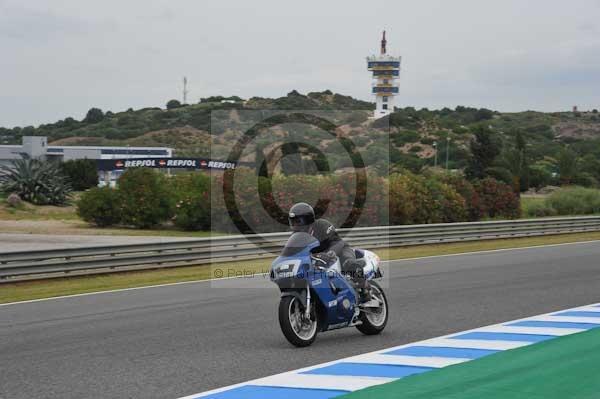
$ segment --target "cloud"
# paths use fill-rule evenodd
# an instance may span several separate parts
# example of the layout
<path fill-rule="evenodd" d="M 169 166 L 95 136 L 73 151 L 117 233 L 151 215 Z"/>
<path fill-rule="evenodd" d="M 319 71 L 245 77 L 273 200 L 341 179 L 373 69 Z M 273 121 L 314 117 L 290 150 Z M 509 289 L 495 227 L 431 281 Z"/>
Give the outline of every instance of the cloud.
<path fill-rule="evenodd" d="M 389 51 L 403 57 L 399 104 L 432 108 L 467 105 L 513 111 L 528 108 L 543 110 L 567 109 L 574 103 L 597 109 L 600 99 L 594 88 L 600 83 L 599 4 L 598 0 L 579 0 L 566 6 L 563 0 L 505 0 L 499 3 L 470 0 L 407 2 L 384 0 L 372 4 L 351 0 L 306 0 L 298 4 L 273 0 L 215 2 L 191 0 L 105 0 L 101 2 L 90 0 L 0 0 L 0 44 L 3 50 L 0 108 L 0 126 L 48 123 L 68 116 L 81 117 L 92 107 L 115 110 L 165 104 L 168 99 L 181 97 L 181 77 L 188 76 L 192 99 L 221 94 L 237 94 L 243 96 L 281 96 L 295 88 L 302 92 L 329 89 L 370 101 L 370 80 L 364 56 L 377 52 L 381 29 L 387 29 Z"/>
<path fill-rule="evenodd" d="M 14 6 L 0 3 L 0 38 L 16 40 L 31 43 L 29 44 L 44 42 L 63 36 L 84 34 L 87 30 L 84 21 L 73 17 L 57 14 L 49 10 L 43 10 L 39 9 L 35 10 L 29 9 L 19 6 Z"/>

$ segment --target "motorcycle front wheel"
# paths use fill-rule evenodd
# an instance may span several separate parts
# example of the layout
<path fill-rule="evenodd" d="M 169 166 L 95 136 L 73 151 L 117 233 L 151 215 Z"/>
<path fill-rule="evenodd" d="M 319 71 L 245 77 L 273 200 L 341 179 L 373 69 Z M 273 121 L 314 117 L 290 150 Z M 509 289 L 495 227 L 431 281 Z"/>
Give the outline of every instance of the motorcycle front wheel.
<path fill-rule="evenodd" d="M 298 347 L 305 347 L 310 345 L 315 341 L 317 334 L 317 321 L 313 311 L 309 320 L 305 315 L 305 310 L 298 298 L 294 296 L 285 296 L 281 298 L 279 306 L 279 321 L 282 332 L 288 341 L 292 344 Z"/>
<path fill-rule="evenodd" d="M 366 335 L 375 335 L 381 333 L 387 324 L 388 318 L 388 303 L 384 292 L 380 285 L 374 281 L 370 281 L 372 297 L 380 301 L 381 305 L 377 308 L 366 308 L 361 311 L 359 319 L 362 323 L 356 326 L 359 331 Z"/>

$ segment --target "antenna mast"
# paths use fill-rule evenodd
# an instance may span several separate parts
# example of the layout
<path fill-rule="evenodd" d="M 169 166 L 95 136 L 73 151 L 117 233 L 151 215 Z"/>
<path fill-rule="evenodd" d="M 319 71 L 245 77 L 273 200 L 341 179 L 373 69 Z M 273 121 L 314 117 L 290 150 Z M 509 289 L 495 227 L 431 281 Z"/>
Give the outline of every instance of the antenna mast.
<path fill-rule="evenodd" d="M 387 51 L 387 47 L 386 32 L 384 29 L 381 43 L 381 55 L 385 55 Z"/>
<path fill-rule="evenodd" d="M 183 80 L 183 104 L 187 104 L 187 96 L 189 92 L 187 88 L 187 84 L 188 82 L 187 77 L 184 77 Z"/>

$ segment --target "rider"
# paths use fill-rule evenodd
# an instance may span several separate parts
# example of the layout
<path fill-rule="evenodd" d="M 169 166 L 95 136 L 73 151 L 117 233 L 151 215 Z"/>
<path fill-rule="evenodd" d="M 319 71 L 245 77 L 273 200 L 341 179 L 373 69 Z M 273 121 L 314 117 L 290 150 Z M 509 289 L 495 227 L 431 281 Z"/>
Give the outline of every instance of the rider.
<path fill-rule="evenodd" d="M 363 267 L 364 261 L 357 260 L 354 250 L 338 235 L 334 226 L 328 221 L 324 219 L 315 219 L 315 213 L 313 208 L 309 204 L 303 203 L 297 203 L 291 207 L 288 216 L 289 223 L 292 230 L 306 232 L 310 234 L 320 242 L 319 246 L 312 251 L 318 253 L 328 253 L 332 252 L 339 257 L 343 274 L 350 276 L 357 286 L 363 302 L 371 300 L 370 286 L 364 275 Z"/>

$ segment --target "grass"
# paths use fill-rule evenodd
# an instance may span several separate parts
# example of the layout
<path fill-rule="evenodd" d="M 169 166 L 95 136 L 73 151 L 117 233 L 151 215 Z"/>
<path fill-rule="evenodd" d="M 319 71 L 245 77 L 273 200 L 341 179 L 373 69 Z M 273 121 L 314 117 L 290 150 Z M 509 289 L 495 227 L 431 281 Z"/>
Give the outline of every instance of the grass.
<path fill-rule="evenodd" d="M 189 281 L 205 280 L 216 277 L 233 275 L 241 273 L 263 273 L 268 271 L 272 258 L 237 262 L 233 262 L 153 270 L 124 272 L 92 276 L 84 276 L 0 284 L 0 303 L 4 303 L 117 289 L 130 288 Z M 591 232 L 548 236 L 492 240 L 404 247 L 376 250 L 383 260 L 415 258 L 429 256 L 443 255 L 491 250 L 596 240 L 600 240 L 600 232 Z"/>
<path fill-rule="evenodd" d="M 575 186 L 565 186 L 549 195 L 541 195 L 521 196 L 522 217 L 526 218 L 545 217 L 559 216 L 564 217 L 571 216 L 594 215 L 600 214 L 600 190 Z"/>
<path fill-rule="evenodd" d="M 7 204 L 7 194 L 0 194 L 0 220 L 35 220 L 64 220 L 68 221 L 75 220 L 80 220 L 76 213 L 75 208 L 71 203 L 64 206 L 57 206 L 43 205 L 45 206 L 34 205 L 24 201 L 17 207 L 12 207 Z M 76 200 L 80 193 L 76 191 L 73 195 L 73 199 Z"/>
<path fill-rule="evenodd" d="M 36 221 L 43 220 L 54 220 L 65 221 L 80 220 L 74 211 L 73 207 L 69 206 L 60 207 L 56 206 L 35 206 L 25 203 L 17 207 L 3 206 L 0 210 L 0 217 L 4 220 L 17 220 L 15 221 L 30 220 Z"/>
<path fill-rule="evenodd" d="M 543 212 L 552 213 L 547 209 L 549 208 L 546 203 L 547 199 L 547 196 L 526 196 L 522 195 L 521 198 L 521 218 L 533 218 L 541 216 L 553 216 L 550 214 L 546 214 Z"/>
<path fill-rule="evenodd" d="M 155 229 L 139 229 L 122 227 L 99 228 L 90 225 L 79 218 L 74 205 L 58 206 L 38 206 L 24 202 L 17 207 L 11 207 L 6 204 L 6 198 L 0 197 L 0 227 L 2 232 L 9 233 L 65 234 L 102 235 L 152 236 L 195 238 L 224 235 L 224 233 L 200 231 L 187 231 L 179 230 L 171 225 L 165 225 Z"/>

